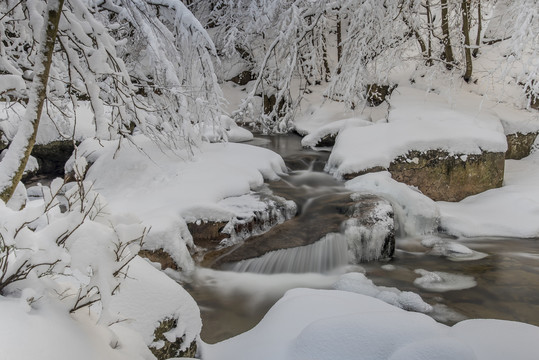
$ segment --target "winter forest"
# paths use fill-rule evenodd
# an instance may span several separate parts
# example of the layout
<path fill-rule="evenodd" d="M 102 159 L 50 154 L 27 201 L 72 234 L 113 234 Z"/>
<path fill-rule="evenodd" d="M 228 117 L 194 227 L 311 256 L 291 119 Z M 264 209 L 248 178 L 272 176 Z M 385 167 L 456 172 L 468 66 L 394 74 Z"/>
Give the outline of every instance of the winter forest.
<path fill-rule="evenodd" d="M 196 358 L 204 360 L 269 359 L 389 359 L 536 359 L 539 330 L 539 0 L 0 0 L 0 360 L 115 360 Z"/>

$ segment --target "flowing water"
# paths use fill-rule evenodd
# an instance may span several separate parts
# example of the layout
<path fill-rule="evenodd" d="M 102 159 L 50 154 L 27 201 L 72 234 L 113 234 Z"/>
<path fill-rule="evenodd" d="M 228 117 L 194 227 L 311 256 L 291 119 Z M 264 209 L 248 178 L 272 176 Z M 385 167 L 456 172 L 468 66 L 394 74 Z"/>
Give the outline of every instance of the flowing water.
<path fill-rule="evenodd" d="M 526 322 L 539 326 L 539 239 L 478 238 L 474 239 L 441 239 L 450 247 L 463 245 L 480 255 L 465 258 L 452 256 L 451 252 L 423 246 L 420 238 L 397 238 L 395 257 L 389 262 L 372 262 L 357 266 L 348 264 L 346 242 L 338 237 L 326 236 L 322 240 L 303 247 L 275 251 L 256 260 L 243 261 L 228 267 L 227 271 L 199 269 L 194 273 L 190 282 L 185 285 L 200 306 L 203 322 L 202 339 L 209 343 L 214 343 L 236 335 L 255 326 L 274 303 L 289 289 L 297 287 L 330 288 L 343 273 L 355 271 L 364 272 L 376 285 L 394 287 L 404 291 L 412 291 L 422 296 L 425 301 L 434 306 L 434 311 L 430 315 L 439 321 L 450 325 L 467 318 L 491 318 Z M 268 184 L 274 193 L 295 201 L 298 206 L 298 217 L 315 218 L 322 223 L 328 214 L 316 206 L 316 202 L 324 202 L 325 197 L 346 194 L 343 184 L 322 172 L 329 153 L 302 149 L 299 136 L 284 135 L 268 137 L 256 137 L 252 144 L 269 148 L 281 154 L 291 172 L 281 180 Z M 426 286 L 417 280 L 424 274 L 449 276 L 447 282 L 450 290 L 437 288 L 427 281 Z M 305 222 L 298 221 L 296 231 L 303 236 L 311 233 L 313 229 L 305 227 Z"/>

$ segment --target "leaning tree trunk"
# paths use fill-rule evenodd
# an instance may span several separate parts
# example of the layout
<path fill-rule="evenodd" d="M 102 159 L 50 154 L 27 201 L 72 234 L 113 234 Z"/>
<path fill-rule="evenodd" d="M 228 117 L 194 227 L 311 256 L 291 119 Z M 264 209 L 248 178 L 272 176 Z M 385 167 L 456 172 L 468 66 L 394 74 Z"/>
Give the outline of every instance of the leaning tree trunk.
<path fill-rule="evenodd" d="M 469 0 L 462 0 L 461 6 L 462 10 L 462 30 L 464 37 L 464 47 L 466 66 L 466 70 L 464 76 L 463 76 L 465 81 L 468 82 L 471 80 L 472 72 L 472 56 L 470 46 L 471 46 L 470 42 L 469 19 L 469 13 L 470 7 Z"/>
<path fill-rule="evenodd" d="M 0 199 L 6 202 L 11 198 L 23 174 L 36 139 L 37 132 L 44 102 L 46 97 L 46 90 L 58 28 L 60 18 L 64 0 L 49 0 L 43 18 L 46 28 L 42 29 L 37 52 L 34 61 L 35 65 L 34 70 L 34 78 L 28 96 L 29 98 L 24 115 L 22 118 L 16 134 L 13 139 L 4 158 L 0 163 Z"/>
<path fill-rule="evenodd" d="M 442 38 L 443 42 L 446 65 L 446 67 L 449 71 L 453 68 L 454 58 L 450 38 L 449 24 L 448 5 L 448 0 L 441 0 L 441 17 L 442 15 L 441 24 L 443 36 Z"/>

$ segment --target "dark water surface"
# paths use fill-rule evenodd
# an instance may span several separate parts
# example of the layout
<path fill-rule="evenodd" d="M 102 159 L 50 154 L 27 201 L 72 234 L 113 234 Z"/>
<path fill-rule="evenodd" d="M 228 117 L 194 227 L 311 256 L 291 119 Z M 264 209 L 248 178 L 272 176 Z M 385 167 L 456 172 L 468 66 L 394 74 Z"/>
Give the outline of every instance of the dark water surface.
<path fill-rule="evenodd" d="M 488 256 L 478 260 L 456 261 L 432 253 L 431 249 L 421 245 L 421 238 L 398 238 L 396 242 L 397 251 L 391 262 L 361 264 L 361 268 L 351 265 L 344 265 L 323 274 L 308 273 L 302 274 L 257 274 L 199 269 L 186 287 L 199 304 L 203 321 L 202 339 L 209 343 L 214 343 L 236 335 L 255 326 L 274 303 L 289 289 L 297 287 L 328 288 L 344 273 L 352 271 L 363 271 L 376 285 L 392 287 L 417 293 L 436 309 L 430 315 L 449 326 L 465 318 L 489 318 L 520 321 L 539 326 L 539 239 L 478 238 L 470 239 L 449 239 Z M 285 160 L 291 172 L 280 181 L 268 184 L 276 194 L 295 201 L 298 205 L 300 215 L 307 212 L 314 199 L 324 196 L 346 192 L 342 183 L 322 172 L 329 153 L 302 149 L 299 136 L 291 135 L 258 137 L 251 143 L 277 151 Z M 442 272 L 473 277 L 477 285 L 468 289 L 439 292 L 423 289 L 413 284 L 419 276 L 416 269 L 423 269 L 430 272 Z M 280 261 L 295 261 L 291 252 L 288 259 L 285 253 Z M 307 216 L 325 217 L 323 213 L 312 211 Z M 299 234 L 310 230 L 297 228 Z"/>

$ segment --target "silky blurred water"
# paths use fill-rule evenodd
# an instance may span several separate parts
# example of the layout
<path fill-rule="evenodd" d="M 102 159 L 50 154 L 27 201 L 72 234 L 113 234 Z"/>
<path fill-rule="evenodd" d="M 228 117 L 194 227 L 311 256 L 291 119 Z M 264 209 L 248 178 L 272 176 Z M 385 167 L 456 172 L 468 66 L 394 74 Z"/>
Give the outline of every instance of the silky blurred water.
<path fill-rule="evenodd" d="M 390 262 L 373 262 L 357 266 L 344 264 L 341 257 L 333 265 L 322 267 L 306 267 L 306 271 L 319 271 L 319 273 L 279 274 L 261 274 L 199 269 L 185 285 L 200 306 L 203 322 L 202 339 L 210 344 L 221 341 L 254 327 L 274 303 L 289 289 L 297 287 L 330 288 L 340 275 L 352 271 L 361 271 L 377 285 L 395 287 L 403 291 L 412 291 L 422 296 L 424 300 L 434 306 L 434 311 L 430 315 L 439 321 L 450 325 L 467 318 L 489 318 L 520 321 L 539 326 L 539 239 L 480 238 L 472 239 L 453 239 L 440 237 L 447 243 L 462 244 L 470 249 L 488 255 L 484 257 L 471 257 L 467 260 L 423 246 L 420 238 L 398 238 L 396 242 L 397 251 Z M 291 172 L 280 181 L 268 184 L 276 194 L 295 201 L 298 205 L 300 215 L 306 212 L 313 198 L 328 194 L 345 192 L 343 184 L 322 172 L 329 153 L 302 149 L 299 136 L 284 135 L 268 137 L 256 137 L 252 144 L 269 148 L 281 154 Z M 421 276 L 416 269 L 473 277 L 477 285 L 466 289 L 440 292 L 419 287 L 414 281 Z M 293 262 L 294 257 L 303 252 L 292 249 L 283 252 L 264 263 L 265 267 L 277 266 L 270 261 Z M 310 250 L 308 257 L 315 261 L 328 261 L 323 253 L 333 251 L 324 243 L 315 250 Z M 250 269 L 239 267 L 235 270 L 256 272 L 258 264 Z M 308 216 L 319 216 L 323 222 L 324 212 L 312 212 Z M 298 228 L 298 233 L 310 230 Z M 340 255 L 343 249 L 335 249 Z M 335 246 L 343 245 L 335 241 Z"/>

